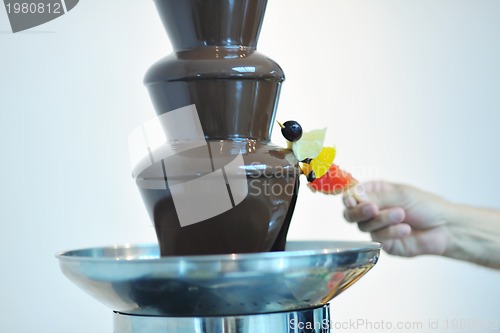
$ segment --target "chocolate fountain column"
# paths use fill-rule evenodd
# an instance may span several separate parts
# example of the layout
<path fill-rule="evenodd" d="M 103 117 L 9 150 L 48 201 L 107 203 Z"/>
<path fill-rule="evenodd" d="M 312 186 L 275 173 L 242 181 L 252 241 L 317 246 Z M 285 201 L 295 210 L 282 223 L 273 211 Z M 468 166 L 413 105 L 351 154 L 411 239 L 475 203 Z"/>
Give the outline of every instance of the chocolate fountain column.
<path fill-rule="evenodd" d="M 137 176 L 137 182 L 149 213 L 154 221 L 162 255 L 204 254 L 254 252 L 283 250 L 287 231 L 294 208 L 298 187 L 298 171 L 293 154 L 270 143 L 270 139 L 281 85 L 285 76 L 278 64 L 255 50 L 266 7 L 267 0 L 155 0 L 156 6 L 175 52 L 151 66 L 144 79 L 158 116 L 185 107 L 194 105 L 212 158 L 230 161 L 239 155 L 243 155 L 244 165 L 239 168 L 246 175 L 248 194 L 240 203 L 233 202 L 233 209 L 195 224 L 181 226 L 170 189 L 152 189 L 141 185 L 141 181 L 147 179 L 147 172 Z M 188 181 L 197 176 L 186 171 L 186 175 L 180 175 Z M 193 150 L 184 154 L 190 158 L 196 158 L 197 151 Z M 168 178 L 168 163 L 163 163 L 165 178 Z M 183 129 L 180 124 L 176 131 L 180 134 Z M 168 124 L 172 129 L 177 124 Z M 192 209 L 198 209 L 194 203 Z"/>

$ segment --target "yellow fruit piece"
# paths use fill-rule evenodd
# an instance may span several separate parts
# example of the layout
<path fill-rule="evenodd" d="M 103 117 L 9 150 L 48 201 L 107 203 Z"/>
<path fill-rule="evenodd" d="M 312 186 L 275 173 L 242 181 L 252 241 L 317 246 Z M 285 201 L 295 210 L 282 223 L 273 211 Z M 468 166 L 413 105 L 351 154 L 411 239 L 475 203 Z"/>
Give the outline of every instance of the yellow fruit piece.
<path fill-rule="evenodd" d="M 307 176 L 312 170 L 311 165 L 308 163 L 299 163 L 299 167 L 302 173 Z"/>
<path fill-rule="evenodd" d="M 304 132 L 301 139 L 297 141 L 292 143 L 292 149 L 298 161 L 302 161 L 308 158 L 315 159 L 320 153 L 323 147 L 323 143 L 325 138 L 326 128 Z"/>
<path fill-rule="evenodd" d="M 313 159 L 310 163 L 310 168 L 314 171 L 316 178 L 320 178 L 322 176 L 327 173 L 335 157 L 336 153 L 336 149 L 333 147 L 324 147 L 316 158 Z"/>
<path fill-rule="evenodd" d="M 314 160 L 316 161 L 320 161 L 329 165 L 330 166 L 333 162 L 335 158 L 336 154 L 336 148 L 334 147 L 323 147 L 321 151 L 318 155 Z"/>

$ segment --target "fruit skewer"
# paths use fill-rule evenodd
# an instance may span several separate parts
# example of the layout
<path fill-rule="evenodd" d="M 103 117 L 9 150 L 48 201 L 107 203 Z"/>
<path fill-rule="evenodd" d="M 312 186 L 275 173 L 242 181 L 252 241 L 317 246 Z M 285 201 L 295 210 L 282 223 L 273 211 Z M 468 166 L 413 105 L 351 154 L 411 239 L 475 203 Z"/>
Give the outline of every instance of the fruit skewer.
<path fill-rule="evenodd" d="M 333 162 L 336 156 L 336 147 L 324 147 L 323 145 L 326 132 L 326 128 L 314 130 L 309 132 L 303 132 L 302 128 L 298 122 L 292 120 L 284 123 L 277 122 L 281 128 L 281 132 L 287 141 L 290 148 L 299 162 L 299 168 L 302 174 L 306 176 L 308 183 L 308 187 L 314 192 L 318 191 L 327 194 L 340 194 L 357 184 L 358 182 L 350 173 L 341 169 Z"/>

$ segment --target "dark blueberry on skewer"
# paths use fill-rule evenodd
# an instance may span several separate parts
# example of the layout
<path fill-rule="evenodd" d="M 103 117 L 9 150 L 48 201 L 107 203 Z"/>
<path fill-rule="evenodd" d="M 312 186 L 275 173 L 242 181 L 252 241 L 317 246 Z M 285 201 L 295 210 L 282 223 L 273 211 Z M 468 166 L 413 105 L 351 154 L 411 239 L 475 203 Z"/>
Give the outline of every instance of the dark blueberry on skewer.
<path fill-rule="evenodd" d="M 286 121 L 286 122 L 282 124 L 278 122 L 281 128 L 282 135 L 284 136 L 287 141 L 293 142 L 298 141 L 302 136 L 302 128 L 298 122 L 291 120 L 293 121 Z"/>

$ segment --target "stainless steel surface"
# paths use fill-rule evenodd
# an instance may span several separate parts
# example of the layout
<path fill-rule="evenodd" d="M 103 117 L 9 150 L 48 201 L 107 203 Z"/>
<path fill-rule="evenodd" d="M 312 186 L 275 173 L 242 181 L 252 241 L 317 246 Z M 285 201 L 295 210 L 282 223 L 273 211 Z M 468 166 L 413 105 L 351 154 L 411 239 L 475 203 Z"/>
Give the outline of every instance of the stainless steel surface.
<path fill-rule="evenodd" d="M 118 246 L 86 249 L 64 252 L 57 255 L 63 273 L 74 283 L 101 302 L 118 312 L 142 315 L 183 316 L 210 316 L 255 314 L 299 310 L 324 305 L 354 283 L 376 264 L 380 251 L 380 244 L 371 242 L 345 242 L 324 241 L 320 242 L 289 242 L 285 252 L 173 257 L 160 257 L 158 245 Z"/>
<path fill-rule="evenodd" d="M 119 313 L 114 313 L 114 332 L 117 333 L 194 333 L 300 333 L 329 333 L 330 321 L 329 305 L 326 305 L 321 307 L 294 312 L 286 312 L 240 316 L 208 317 L 167 317 L 145 316 L 128 315 Z"/>

